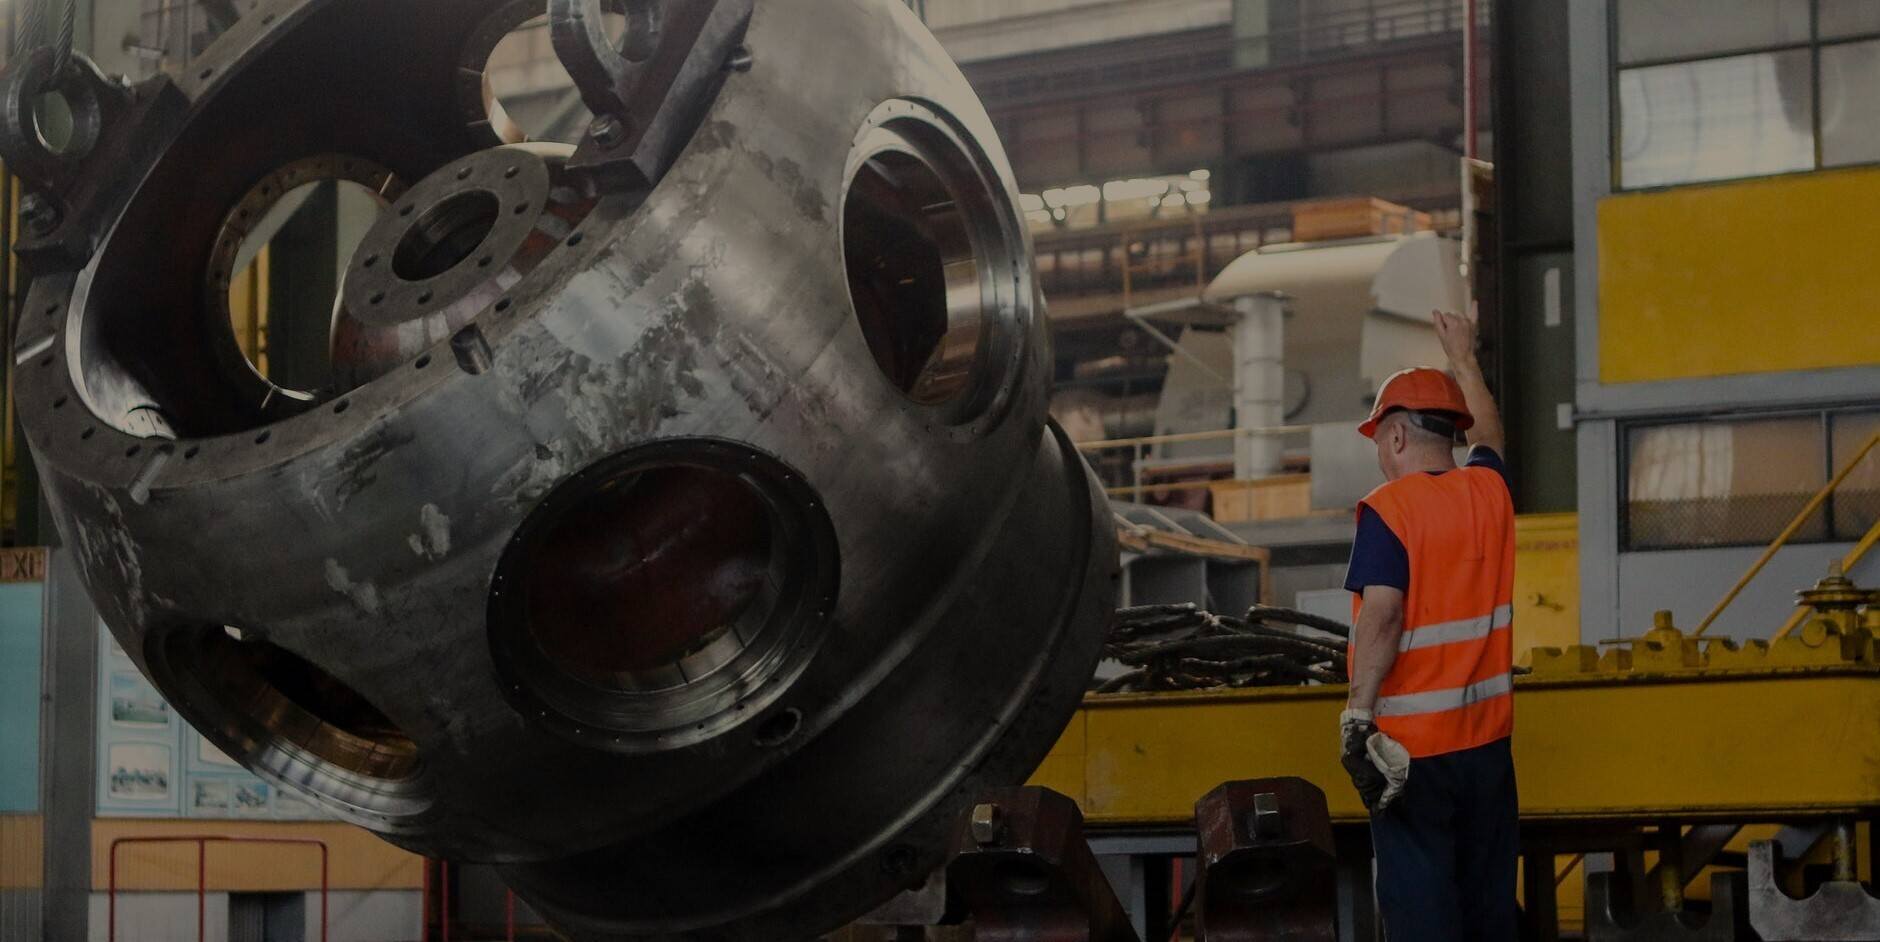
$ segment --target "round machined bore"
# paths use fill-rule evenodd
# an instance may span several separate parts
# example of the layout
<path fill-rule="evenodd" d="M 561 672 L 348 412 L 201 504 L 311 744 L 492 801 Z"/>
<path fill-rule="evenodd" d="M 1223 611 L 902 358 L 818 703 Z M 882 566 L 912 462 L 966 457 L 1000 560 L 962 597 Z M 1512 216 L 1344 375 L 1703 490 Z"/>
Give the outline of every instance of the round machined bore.
<path fill-rule="evenodd" d="M 556 525 L 528 565 L 523 583 L 529 598 L 529 630 L 539 649 L 562 670 L 603 686 L 630 685 L 662 672 L 687 673 L 686 663 L 729 635 L 753 635 L 775 606 L 784 563 L 775 558 L 771 516 L 761 493 L 737 475 L 708 468 L 668 466 L 647 469 L 607 482 Z M 741 639 L 726 648 L 742 647 Z"/>
<path fill-rule="evenodd" d="M 979 266 L 959 204 L 933 169 L 910 153 L 889 151 L 877 155 L 864 164 L 853 185 L 845 215 L 845 245 L 850 281 L 865 338 L 878 366 L 897 388 L 922 404 L 937 404 L 959 397 L 970 385 L 985 325 L 979 294 Z"/>
<path fill-rule="evenodd" d="M 409 229 L 399 244 L 392 261 L 394 274 L 407 281 L 422 281 L 441 276 L 471 256 L 489 235 L 502 211 L 501 200 L 493 193 L 482 189 L 457 194 L 429 210 Z"/>
<path fill-rule="evenodd" d="M 1023 266 L 1015 258 L 1016 237 L 1008 198 L 942 115 L 907 101 L 884 104 L 859 137 L 844 205 L 842 233 L 848 284 L 859 325 L 875 364 L 894 387 L 918 404 L 945 409 L 956 422 L 971 419 L 999 392 L 999 354 L 1007 347 L 1020 299 Z"/>
<path fill-rule="evenodd" d="M 679 440 L 643 446 L 598 463 L 563 484 L 536 508 L 505 552 L 491 592 L 490 630 L 495 659 L 522 713 L 586 744 L 617 751 L 659 750 L 705 739 L 761 715 L 813 654 L 823 620 L 833 605 L 837 575 L 833 529 L 817 496 L 791 468 L 745 446 L 713 440 Z"/>
<path fill-rule="evenodd" d="M 330 342 L 332 297 L 294 306 L 295 310 L 285 314 L 271 296 L 274 281 L 291 286 L 319 284 L 325 279 L 289 269 L 293 262 L 284 260 L 279 245 L 301 245 L 331 239 L 337 258 L 349 258 L 366 231 L 357 219 L 375 219 L 385 211 L 386 201 L 370 181 L 385 172 L 373 167 L 356 178 L 339 176 L 341 166 L 356 167 L 354 163 L 328 159 L 323 165 L 293 164 L 263 181 L 233 213 L 210 261 L 207 301 L 212 310 L 219 302 L 235 347 L 253 377 L 241 377 L 252 384 L 258 380 L 260 395 L 290 403 L 311 403 L 332 389 L 330 343 L 300 342 L 307 350 L 283 351 L 282 339 L 309 336 Z M 337 297 L 337 277 L 330 288 Z"/>
<path fill-rule="evenodd" d="M 153 677 L 173 693 L 178 707 L 213 743 L 252 768 L 271 773 L 344 812 L 386 822 L 421 812 L 431 801 L 418 746 L 406 731 L 348 683 L 291 650 L 235 629 L 204 625 L 169 630 L 153 638 L 148 649 Z"/>

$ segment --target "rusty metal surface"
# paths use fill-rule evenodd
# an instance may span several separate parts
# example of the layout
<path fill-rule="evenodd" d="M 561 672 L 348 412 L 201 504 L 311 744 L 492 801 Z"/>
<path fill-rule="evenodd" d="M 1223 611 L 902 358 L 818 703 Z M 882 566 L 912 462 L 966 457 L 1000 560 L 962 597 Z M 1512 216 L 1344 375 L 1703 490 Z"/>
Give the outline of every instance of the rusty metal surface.
<path fill-rule="evenodd" d="M 1624 912 L 1615 899 L 1613 872 L 1588 874 L 1586 882 L 1586 937 L 1589 942 L 1747 942 L 1755 937 L 1750 929 L 1746 883 L 1742 872 L 1713 873 L 1710 882 L 1710 912 L 1706 914 L 1685 910 Z"/>
<path fill-rule="evenodd" d="M 1016 189 L 990 120 L 942 49 L 902 5 L 868 0 L 629 4 L 671 14 L 617 51 L 649 57 L 632 75 L 623 173 L 594 128 L 577 150 L 502 144 L 479 95 L 493 44 L 547 0 L 266 0 L 179 74 L 124 89 L 82 64 L 69 97 L 97 136 L 65 154 L 46 154 L 20 109 L 48 81 L 36 56 L 8 73 L 0 145 L 45 208 L 21 256 L 36 274 L 13 355 L 19 407 L 60 531 L 115 638 L 183 716 L 242 764 L 339 816 L 420 853 L 499 864 L 524 897 L 573 939 L 786 939 L 807 937 L 865 912 L 943 863 L 948 833 L 975 793 L 1028 775 L 1074 712 L 1113 609 L 1114 533 L 1106 501 L 1045 410 L 1052 358 Z M 370 181 L 380 215 L 335 292 L 331 382 L 286 390 L 237 354 L 224 307 L 237 243 L 290 187 L 324 179 Z"/>
<path fill-rule="evenodd" d="M 1828 880 L 1804 900 L 1795 898 L 1783 891 L 1777 878 L 1778 845 L 1771 841 L 1754 841 L 1749 848 L 1747 883 L 1747 906 L 1749 922 L 1763 942 L 1869 942 L 1880 939 L 1880 899 L 1874 896 L 1860 883 L 1850 879 Z"/>
<path fill-rule="evenodd" d="M 1081 814 L 1073 801 L 1053 791 L 1032 787 L 983 792 L 961 818 L 955 830 L 952 856 L 945 870 L 947 889 L 960 916 L 971 924 L 976 942 L 1141 942 L 1084 837 Z"/>
<path fill-rule="evenodd" d="M 1336 853 L 1325 795 L 1319 788 L 1300 778 L 1278 778 L 1226 783 L 1196 802 L 1196 824 L 1200 839 L 1200 883 L 1197 920 L 1201 939 L 1213 942 L 1332 942 L 1337 938 L 1335 866 Z"/>

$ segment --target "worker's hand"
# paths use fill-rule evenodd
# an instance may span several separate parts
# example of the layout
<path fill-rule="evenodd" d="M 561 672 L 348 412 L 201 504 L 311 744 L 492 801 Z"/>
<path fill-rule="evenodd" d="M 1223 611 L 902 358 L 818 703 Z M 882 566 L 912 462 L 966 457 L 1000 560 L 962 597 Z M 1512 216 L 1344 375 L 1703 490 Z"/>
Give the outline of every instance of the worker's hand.
<path fill-rule="evenodd" d="M 1478 331 L 1476 322 L 1472 318 L 1437 310 L 1432 312 L 1435 326 L 1439 339 L 1452 367 L 1458 371 L 1477 369 L 1477 356 L 1476 351 Z"/>
<path fill-rule="evenodd" d="M 1378 729 L 1369 711 L 1347 710 L 1340 717 L 1342 748 L 1341 761 L 1369 812 L 1375 813 L 1387 809 L 1404 790 L 1410 770 L 1410 758 L 1405 747 Z"/>

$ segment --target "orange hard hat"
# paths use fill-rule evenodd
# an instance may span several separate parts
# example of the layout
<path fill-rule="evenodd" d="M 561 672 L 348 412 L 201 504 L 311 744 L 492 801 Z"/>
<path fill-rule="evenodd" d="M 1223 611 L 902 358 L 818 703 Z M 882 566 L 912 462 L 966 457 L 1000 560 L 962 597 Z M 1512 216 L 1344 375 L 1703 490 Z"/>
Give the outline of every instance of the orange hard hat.
<path fill-rule="evenodd" d="M 1474 421 L 1459 385 L 1448 373 L 1431 368 L 1411 368 L 1394 374 L 1382 385 L 1370 416 L 1358 429 L 1367 438 L 1373 438 L 1378 424 L 1389 412 L 1400 410 L 1447 413 L 1455 416 L 1454 425 L 1459 432 L 1473 427 Z"/>

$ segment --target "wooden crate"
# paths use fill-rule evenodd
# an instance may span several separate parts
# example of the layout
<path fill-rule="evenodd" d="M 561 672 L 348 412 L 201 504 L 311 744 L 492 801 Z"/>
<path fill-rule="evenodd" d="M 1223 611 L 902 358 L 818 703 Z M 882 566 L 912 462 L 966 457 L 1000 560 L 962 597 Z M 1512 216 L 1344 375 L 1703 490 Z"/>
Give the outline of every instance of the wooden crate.
<path fill-rule="evenodd" d="M 1352 198 L 1302 203 L 1294 206 L 1293 241 L 1307 242 L 1422 232 L 1431 229 L 1431 217 L 1427 214 L 1376 198 Z"/>
<path fill-rule="evenodd" d="M 1295 518 L 1309 515 L 1311 511 L 1311 478 L 1309 474 L 1281 476 L 1249 481 L 1218 481 L 1210 486 L 1213 506 L 1211 515 L 1219 522 L 1241 522 Z"/>

